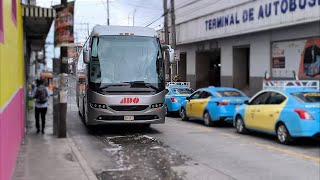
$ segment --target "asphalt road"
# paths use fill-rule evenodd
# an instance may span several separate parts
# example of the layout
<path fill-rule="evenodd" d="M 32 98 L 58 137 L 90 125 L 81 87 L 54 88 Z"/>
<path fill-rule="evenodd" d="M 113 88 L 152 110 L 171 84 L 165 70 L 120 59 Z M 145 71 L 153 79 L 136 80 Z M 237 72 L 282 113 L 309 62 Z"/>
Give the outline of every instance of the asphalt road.
<path fill-rule="evenodd" d="M 178 118 L 167 118 L 165 124 L 161 125 L 152 125 L 150 130 L 144 130 L 137 126 L 106 126 L 89 131 L 85 128 L 81 121 L 76 104 L 75 95 L 74 81 L 70 80 L 70 86 L 68 108 L 68 132 L 78 147 L 81 153 L 99 179 L 103 180 L 116 179 L 124 180 L 127 179 L 163 179 L 167 180 L 174 179 L 248 179 L 270 179 L 274 180 L 279 179 L 299 180 L 320 179 L 320 142 L 307 139 L 303 139 L 290 146 L 286 146 L 278 144 L 275 137 L 257 133 L 246 135 L 241 135 L 237 134 L 232 126 L 222 125 L 219 127 L 205 127 L 202 122 L 192 121 L 185 122 Z"/>

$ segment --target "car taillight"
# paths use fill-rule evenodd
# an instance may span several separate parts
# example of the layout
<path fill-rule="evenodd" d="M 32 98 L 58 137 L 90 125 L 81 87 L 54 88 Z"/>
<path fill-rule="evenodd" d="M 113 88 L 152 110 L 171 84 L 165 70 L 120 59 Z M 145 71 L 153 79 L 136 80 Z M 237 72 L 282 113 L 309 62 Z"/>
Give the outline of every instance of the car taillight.
<path fill-rule="evenodd" d="M 225 105 L 229 105 L 229 102 L 223 101 L 221 102 L 217 102 L 217 105 L 220 106 Z"/>
<path fill-rule="evenodd" d="M 298 114 L 301 119 L 306 120 L 314 120 L 314 119 L 307 111 L 300 109 L 294 109 L 294 111 Z"/>
<path fill-rule="evenodd" d="M 177 99 L 176 99 L 173 97 L 169 98 L 171 99 L 171 102 L 178 102 Z"/>

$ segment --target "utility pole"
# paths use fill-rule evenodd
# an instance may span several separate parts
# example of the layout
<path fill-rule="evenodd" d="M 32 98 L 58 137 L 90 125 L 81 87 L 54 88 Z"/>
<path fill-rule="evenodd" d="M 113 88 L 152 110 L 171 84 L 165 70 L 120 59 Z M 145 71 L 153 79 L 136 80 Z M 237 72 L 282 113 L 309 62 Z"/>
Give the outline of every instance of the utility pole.
<path fill-rule="evenodd" d="M 134 9 L 133 16 L 133 26 L 135 26 L 135 17 L 136 9 Z"/>
<path fill-rule="evenodd" d="M 66 46 L 61 46 L 60 51 L 60 78 L 59 87 L 60 85 L 59 91 L 60 89 L 59 97 L 60 101 L 59 106 L 60 112 L 60 116 L 58 124 L 58 129 L 57 136 L 60 138 L 65 138 L 66 136 L 66 126 L 67 106 L 67 102 L 66 97 L 67 99 L 68 85 L 68 47 Z M 67 7 L 67 0 L 61 0 L 61 5 L 65 6 L 64 7 L 64 8 Z"/>
<path fill-rule="evenodd" d="M 110 20 L 109 7 L 109 0 L 107 0 L 107 23 L 108 27 L 110 24 Z"/>
<path fill-rule="evenodd" d="M 176 47 L 176 33 L 175 18 L 175 1 L 173 0 L 171 0 L 171 33 L 172 43 L 171 45 L 174 50 Z M 171 70 L 173 75 L 176 75 L 177 73 L 176 64 L 172 64 L 172 68 Z M 172 76 L 171 78 L 173 78 Z"/>
<path fill-rule="evenodd" d="M 35 51 L 35 78 L 38 79 L 39 78 L 38 75 L 38 51 Z"/>
<path fill-rule="evenodd" d="M 59 83 L 60 65 L 60 59 L 58 58 L 54 58 L 52 59 L 53 61 L 53 134 L 57 136 L 58 134 L 58 126 L 60 117 L 59 98 Z"/>
<path fill-rule="evenodd" d="M 170 42 L 169 43 L 169 38 L 168 21 L 168 13 L 167 0 L 163 0 L 163 4 L 164 20 L 164 30 L 165 44 L 169 44 Z M 165 62 L 165 68 L 166 76 L 166 80 L 171 80 L 170 73 L 170 63 L 168 59 Z"/>

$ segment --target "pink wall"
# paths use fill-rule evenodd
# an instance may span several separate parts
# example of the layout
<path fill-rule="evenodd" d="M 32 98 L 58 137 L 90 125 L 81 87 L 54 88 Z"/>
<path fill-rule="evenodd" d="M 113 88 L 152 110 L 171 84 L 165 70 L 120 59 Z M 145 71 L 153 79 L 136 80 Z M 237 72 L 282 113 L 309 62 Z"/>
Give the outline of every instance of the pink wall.
<path fill-rule="evenodd" d="M 3 107 L 0 112 L 0 180 L 10 180 L 13 174 L 16 163 L 17 156 L 19 151 L 21 141 L 24 135 L 24 112 L 23 97 L 24 93 L 21 87 L 17 92 L 17 93 L 13 95 L 12 99 L 9 100 L 7 105 Z"/>

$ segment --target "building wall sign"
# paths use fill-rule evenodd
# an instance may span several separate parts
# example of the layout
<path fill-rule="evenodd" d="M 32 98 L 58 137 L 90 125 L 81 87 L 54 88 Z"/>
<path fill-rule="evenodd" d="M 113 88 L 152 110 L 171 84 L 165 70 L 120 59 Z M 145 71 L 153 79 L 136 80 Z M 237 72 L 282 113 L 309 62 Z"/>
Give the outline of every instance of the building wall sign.
<path fill-rule="evenodd" d="M 219 11 L 213 14 L 189 21 L 178 25 L 178 43 L 187 43 L 191 42 L 224 37 L 241 34 L 265 30 L 309 22 L 312 22 L 320 20 L 320 0 L 257 0 L 239 6 Z"/>
<path fill-rule="evenodd" d="M 272 43 L 272 77 L 285 77 L 289 78 L 295 75 L 300 79 L 320 79 L 320 37 L 314 37 L 316 38 L 303 39 L 299 40 L 278 42 Z"/>
<path fill-rule="evenodd" d="M 74 2 L 68 2 L 68 6 L 63 9 L 59 11 L 57 11 L 55 21 L 55 35 L 54 42 L 55 46 L 60 46 L 64 43 L 73 43 L 74 41 L 74 34 L 73 30 L 74 24 Z"/>

